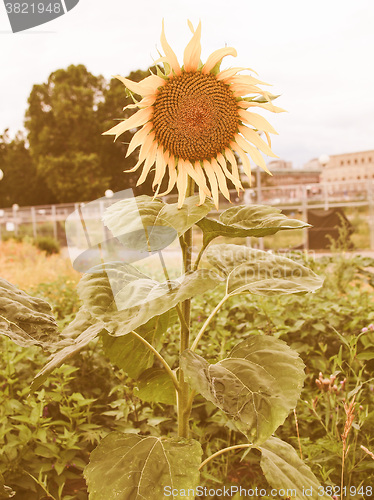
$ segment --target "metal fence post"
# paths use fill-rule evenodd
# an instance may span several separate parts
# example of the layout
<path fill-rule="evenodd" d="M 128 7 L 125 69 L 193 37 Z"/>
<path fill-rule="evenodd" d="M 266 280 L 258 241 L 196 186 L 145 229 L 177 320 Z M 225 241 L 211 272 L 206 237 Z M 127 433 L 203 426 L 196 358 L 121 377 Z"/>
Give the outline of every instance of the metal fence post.
<path fill-rule="evenodd" d="M 31 218 L 32 222 L 33 234 L 34 239 L 38 238 L 37 237 L 37 229 L 36 216 L 35 207 L 31 207 Z"/>
<path fill-rule="evenodd" d="M 56 206 L 54 205 L 51 206 L 51 211 L 53 222 L 53 232 L 54 238 L 56 241 L 58 236 L 57 233 L 57 227 L 56 210 Z"/>
<path fill-rule="evenodd" d="M 18 224 L 17 215 L 17 211 L 19 208 L 20 207 L 16 204 L 13 204 L 12 209 L 13 218 L 14 230 L 15 236 L 18 236 Z"/>
<path fill-rule="evenodd" d="M 329 197 L 328 188 L 325 182 L 323 185 L 324 203 L 324 209 L 326 212 L 329 208 Z"/>

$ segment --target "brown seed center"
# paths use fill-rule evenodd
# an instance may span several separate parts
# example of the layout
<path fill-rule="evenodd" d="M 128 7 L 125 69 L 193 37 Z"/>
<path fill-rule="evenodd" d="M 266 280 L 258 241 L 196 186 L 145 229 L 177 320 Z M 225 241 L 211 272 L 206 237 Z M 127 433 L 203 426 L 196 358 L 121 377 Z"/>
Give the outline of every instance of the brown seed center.
<path fill-rule="evenodd" d="M 157 141 L 168 151 L 177 157 L 194 161 L 199 160 L 210 159 L 225 149 L 229 145 L 238 129 L 239 120 L 237 103 L 229 86 L 219 81 L 212 74 L 204 75 L 199 72 L 184 72 L 179 76 L 170 79 L 166 85 L 160 88 L 155 102 L 153 106 L 154 111 L 152 120 Z"/>

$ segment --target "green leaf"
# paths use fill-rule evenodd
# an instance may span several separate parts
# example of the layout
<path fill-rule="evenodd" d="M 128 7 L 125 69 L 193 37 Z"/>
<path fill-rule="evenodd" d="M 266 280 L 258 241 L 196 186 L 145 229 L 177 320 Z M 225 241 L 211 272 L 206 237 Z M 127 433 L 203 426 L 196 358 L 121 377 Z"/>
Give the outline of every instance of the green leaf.
<path fill-rule="evenodd" d="M 208 218 L 204 218 L 197 223 L 204 233 L 204 238 L 205 242 L 209 242 L 218 236 L 233 237 L 261 237 L 274 234 L 281 230 L 300 229 L 311 226 L 307 223 L 296 219 L 291 219 L 282 214 L 280 209 L 274 207 L 263 205 L 244 205 L 229 208 L 220 214 L 219 221 Z"/>
<path fill-rule="evenodd" d="M 83 332 L 70 344 L 51 356 L 50 360 L 35 377 L 31 385 L 31 391 L 37 390 L 44 382 L 52 371 L 63 363 L 68 359 L 79 353 L 84 348 L 93 340 L 97 337 L 104 327 L 102 321 L 92 325 Z"/>
<path fill-rule="evenodd" d="M 138 380 L 137 388 L 134 391 L 134 395 L 146 402 L 150 402 L 161 403 L 171 405 L 176 405 L 176 392 L 172 380 L 165 370 L 161 368 L 152 368 L 143 372 Z"/>
<path fill-rule="evenodd" d="M 176 304 L 213 288 L 222 280 L 214 271 L 203 269 L 184 275 L 177 279 L 161 283 L 147 277 L 128 264 L 118 263 L 110 263 L 103 266 L 97 266 L 83 277 L 78 287 L 78 291 L 85 307 L 90 313 L 104 323 L 105 328 L 111 335 L 118 336 L 125 335 L 146 323 L 153 317 L 158 316 L 175 307 Z"/>
<path fill-rule="evenodd" d="M 75 317 L 63 330 L 60 335 L 60 340 L 59 344 L 69 342 L 73 339 L 77 338 L 80 334 L 87 330 L 95 321 L 93 317 L 90 312 L 83 307 L 81 307 L 78 311 Z"/>
<path fill-rule="evenodd" d="M 141 373 L 152 366 L 154 361 L 154 356 L 151 350 L 145 345 L 134 335 L 130 333 L 127 335 L 119 337 L 115 337 L 104 331 L 102 332 L 101 337 L 105 354 L 110 360 L 110 362 L 126 372 L 132 379 L 137 379 Z M 142 336 L 151 344 L 152 336 L 150 334 Z"/>
<path fill-rule="evenodd" d="M 103 222 L 120 241 L 128 248 L 140 251 L 156 251 L 167 247 L 177 236 L 181 236 L 197 222 L 210 212 L 213 205 L 211 200 L 206 200 L 204 204 L 198 206 L 199 196 L 193 196 L 186 199 L 183 205 L 179 210 L 177 204 L 165 204 L 161 201 L 145 195 L 141 195 L 135 198 L 125 199 L 111 205 L 104 213 Z"/>
<path fill-rule="evenodd" d="M 294 448 L 287 443 L 275 437 L 272 437 L 264 443 L 259 448 L 262 454 L 260 465 L 269 484 L 274 488 L 288 491 L 286 495 L 299 500 L 305 500 L 306 497 L 315 500 L 331 499 L 331 497 L 322 493 L 322 489 L 318 481 L 310 469 L 299 457 Z"/>
<path fill-rule="evenodd" d="M 152 366 L 154 361 L 154 355 L 151 350 L 134 335 L 130 334 L 119 337 L 115 337 L 103 331 L 101 335 L 104 351 L 112 363 L 121 368 L 132 378 L 137 379 L 141 373 Z M 141 336 L 157 349 L 161 347 L 161 340 L 174 316 L 170 310 L 162 315 L 155 317 L 137 329 L 137 333 Z"/>
<path fill-rule="evenodd" d="M 163 498 L 169 490 L 185 490 L 184 498 L 191 500 L 195 498 L 188 490 L 195 489 L 199 483 L 199 468 L 202 452 L 200 444 L 196 441 L 179 438 L 164 439 L 151 436 L 128 435 L 117 432 L 112 432 L 102 440 L 98 447 L 91 453 L 90 462 L 85 469 L 84 474 L 88 484 L 89 496 L 90 500 L 151 500 Z M 179 499 L 180 495 L 168 494 L 167 496 L 174 500 Z"/>
<path fill-rule="evenodd" d="M 369 361 L 373 359 L 374 359 L 374 351 L 369 349 L 363 351 L 356 356 L 356 358 L 362 361 Z"/>
<path fill-rule="evenodd" d="M 0 334 L 6 335 L 15 343 L 21 346 L 39 345 L 46 349 L 54 346 L 58 339 L 58 328 L 55 319 L 50 315 L 51 311 L 50 305 L 42 299 L 34 298 L 2 278 L 0 278 Z"/>
<path fill-rule="evenodd" d="M 205 254 L 205 258 L 227 278 L 227 293 L 231 295 L 246 292 L 262 295 L 274 295 L 313 292 L 322 286 L 323 280 L 312 271 L 304 266 L 288 258 L 263 251 L 250 248 L 242 245 L 224 244 L 210 246 Z"/>
<path fill-rule="evenodd" d="M 248 339 L 242 342 L 235 347 L 227 358 L 215 364 L 210 364 L 203 358 L 188 349 L 181 356 L 181 367 L 192 387 L 226 413 L 233 421 L 239 430 L 245 434 L 252 443 L 261 443 L 268 439 L 284 421 L 290 410 L 296 406 L 304 381 L 304 365 L 298 354 L 294 351 L 284 342 L 269 336 L 251 335 Z"/>

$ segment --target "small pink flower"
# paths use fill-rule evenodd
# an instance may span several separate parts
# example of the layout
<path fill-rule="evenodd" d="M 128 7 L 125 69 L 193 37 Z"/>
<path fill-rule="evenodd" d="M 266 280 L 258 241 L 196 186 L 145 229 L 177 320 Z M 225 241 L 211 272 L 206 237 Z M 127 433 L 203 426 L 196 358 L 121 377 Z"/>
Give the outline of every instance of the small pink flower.
<path fill-rule="evenodd" d="M 370 330 L 374 330 L 374 324 L 372 323 L 371 324 L 370 323 L 368 327 Z"/>
<path fill-rule="evenodd" d="M 365 327 L 361 329 L 361 333 L 364 333 L 368 331 L 368 327 Z"/>

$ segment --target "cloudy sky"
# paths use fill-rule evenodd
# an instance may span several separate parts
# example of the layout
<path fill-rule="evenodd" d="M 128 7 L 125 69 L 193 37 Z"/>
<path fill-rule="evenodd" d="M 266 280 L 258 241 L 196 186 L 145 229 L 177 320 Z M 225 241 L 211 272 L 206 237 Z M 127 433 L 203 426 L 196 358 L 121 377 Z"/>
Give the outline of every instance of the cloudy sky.
<path fill-rule="evenodd" d="M 273 84 L 271 91 L 282 96 L 275 102 L 289 112 L 273 116 L 270 112 L 267 117 L 279 132 L 273 142 L 273 151 L 298 167 L 312 158 L 325 154 L 333 154 L 374 149 L 374 2 L 370 0 L 315 0 L 311 2 L 296 0 L 238 0 L 234 1 L 220 0 L 157 0 L 80 0 L 78 5 L 67 14 L 49 23 L 21 33 L 12 34 L 4 6 L 0 4 L 0 133 L 7 127 L 14 133 L 22 127 L 27 100 L 33 84 L 44 82 L 52 71 L 73 64 L 84 63 L 93 74 L 101 74 L 108 78 L 114 74 L 126 75 L 132 70 L 147 69 L 158 56 L 161 22 L 164 17 L 168 41 L 180 58 L 190 35 L 186 20 L 190 18 L 194 25 L 201 19 L 202 30 L 203 61 L 213 51 L 226 45 L 236 47 L 238 58 L 226 58 L 222 67 L 241 66 L 255 68 L 262 80 Z"/>

